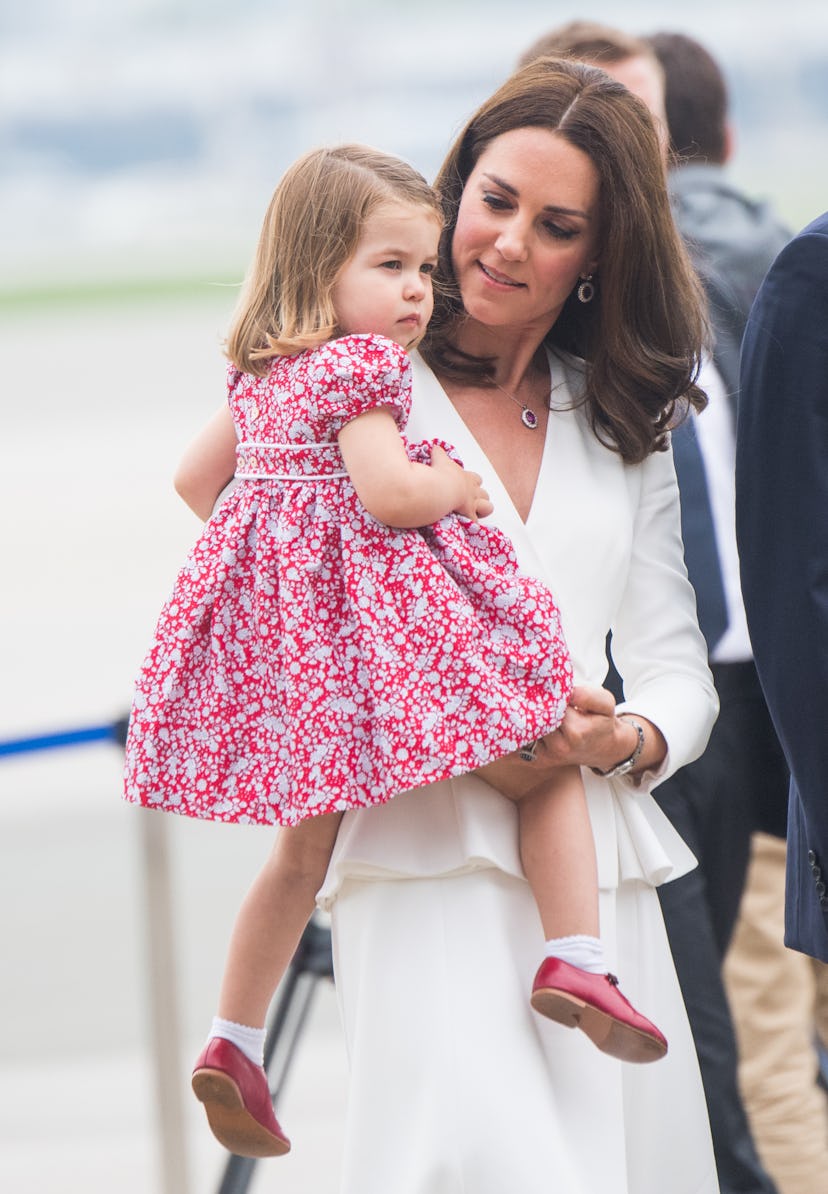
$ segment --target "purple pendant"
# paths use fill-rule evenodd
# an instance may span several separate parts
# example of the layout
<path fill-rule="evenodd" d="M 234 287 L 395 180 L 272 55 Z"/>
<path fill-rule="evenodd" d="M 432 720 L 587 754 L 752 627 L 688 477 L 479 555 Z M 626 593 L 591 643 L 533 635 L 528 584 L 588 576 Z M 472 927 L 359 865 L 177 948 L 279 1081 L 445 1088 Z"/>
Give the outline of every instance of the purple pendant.
<path fill-rule="evenodd" d="M 533 430 L 537 428 L 538 422 L 537 415 L 530 409 L 524 406 L 521 413 L 521 420 L 526 427 Z"/>

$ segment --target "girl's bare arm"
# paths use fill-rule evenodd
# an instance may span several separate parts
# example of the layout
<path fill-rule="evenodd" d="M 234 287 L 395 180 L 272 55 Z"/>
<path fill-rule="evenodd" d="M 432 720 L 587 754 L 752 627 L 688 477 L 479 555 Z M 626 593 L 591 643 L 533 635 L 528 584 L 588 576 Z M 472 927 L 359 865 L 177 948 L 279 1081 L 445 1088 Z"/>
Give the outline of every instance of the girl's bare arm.
<path fill-rule="evenodd" d="M 233 477 L 235 470 L 236 435 L 229 406 L 225 403 L 187 448 L 175 474 L 174 483 L 176 491 L 197 516 L 205 521 L 210 517 L 217 497 Z"/>
<path fill-rule="evenodd" d="M 361 501 L 370 514 L 387 525 L 406 528 L 430 525 L 454 511 L 476 520 L 491 513 L 493 508 L 479 476 L 461 468 L 440 447 L 433 447 L 430 466 L 410 461 L 391 412 L 386 408 L 377 408 L 361 415 L 346 424 L 339 434 L 339 445 L 345 465 Z"/>

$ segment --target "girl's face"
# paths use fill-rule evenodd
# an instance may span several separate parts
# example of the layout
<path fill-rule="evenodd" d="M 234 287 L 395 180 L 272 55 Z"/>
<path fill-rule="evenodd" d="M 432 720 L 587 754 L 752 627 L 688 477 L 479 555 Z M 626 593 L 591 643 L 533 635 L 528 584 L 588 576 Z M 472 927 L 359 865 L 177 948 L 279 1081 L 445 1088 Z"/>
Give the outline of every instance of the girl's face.
<path fill-rule="evenodd" d="M 377 208 L 368 219 L 354 254 L 340 271 L 332 292 L 333 304 L 342 334 L 371 333 L 383 335 L 408 350 L 413 349 L 424 334 L 433 309 L 432 274 L 436 265 L 441 226 L 437 214 L 425 208 L 400 202 L 388 202 Z"/>
<path fill-rule="evenodd" d="M 537 331 L 542 337 L 554 323 L 580 276 L 593 273 L 597 266 L 599 177 L 590 158 L 559 135 L 544 128 L 529 127 L 508 132 L 494 139 L 481 154 L 463 190 L 452 245 L 453 266 L 466 312 L 483 326 Z"/>

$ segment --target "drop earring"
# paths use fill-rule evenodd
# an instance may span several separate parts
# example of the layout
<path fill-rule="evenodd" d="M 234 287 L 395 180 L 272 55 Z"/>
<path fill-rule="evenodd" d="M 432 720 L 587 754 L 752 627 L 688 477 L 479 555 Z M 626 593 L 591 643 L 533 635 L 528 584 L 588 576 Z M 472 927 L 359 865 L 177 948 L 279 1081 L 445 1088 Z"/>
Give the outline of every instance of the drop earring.
<path fill-rule="evenodd" d="M 582 278 L 577 289 L 577 294 L 578 300 L 585 305 L 593 300 L 595 293 L 595 287 L 591 279 L 593 275 L 589 274 Z"/>

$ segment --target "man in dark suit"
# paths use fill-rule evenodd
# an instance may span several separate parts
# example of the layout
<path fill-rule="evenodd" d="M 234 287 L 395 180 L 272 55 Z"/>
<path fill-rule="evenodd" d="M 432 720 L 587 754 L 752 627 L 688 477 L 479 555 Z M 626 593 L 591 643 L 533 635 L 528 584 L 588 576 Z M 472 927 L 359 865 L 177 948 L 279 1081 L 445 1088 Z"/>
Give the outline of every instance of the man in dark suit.
<path fill-rule="evenodd" d="M 795 237 L 776 259 L 752 307 L 743 344 L 737 450 L 737 528 L 744 598 L 758 671 L 792 775 L 789 803 L 785 941 L 790 947 L 828 962 L 828 216 L 826 212 Z"/>
<path fill-rule="evenodd" d="M 711 669 L 720 699 L 720 715 L 704 755 L 657 788 L 653 794 L 699 858 L 698 870 L 659 890 L 705 1082 L 722 1192 L 773 1189 L 773 1184 L 758 1159 L 739 1096 L 737 1047 L 721 969 L 736 924 L 755 830 L 783 836 L 788 772 L 757 676 L 741 596 L 734 521 L 735 426 L 739 387 L 739 348 L 751 304 L 764 275 L 790 235 L 767 207 L 749 198 L 735 187 L 726 170 L 732 147 L 726 84 L 720 67 L 704 47 L 681 33 L 663 32 L 647 39 L 665 73 L 665 105 L 673 163 L 668 176 L 674 215 L 706 288 L 713 331 L 713 371 L 704 363 L 700 383 L 708 392 L 709 406 L 700 416 L 691 415 L 673 434 L 673 449 L 682 500 L 682 527 L 688 571 L 696 592 L 700 625 L 707 639 Z"/>

